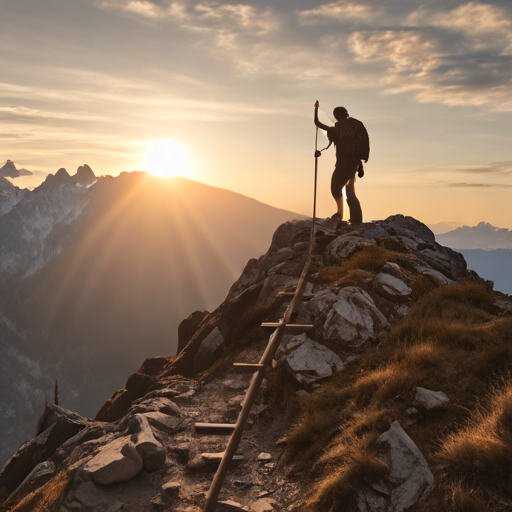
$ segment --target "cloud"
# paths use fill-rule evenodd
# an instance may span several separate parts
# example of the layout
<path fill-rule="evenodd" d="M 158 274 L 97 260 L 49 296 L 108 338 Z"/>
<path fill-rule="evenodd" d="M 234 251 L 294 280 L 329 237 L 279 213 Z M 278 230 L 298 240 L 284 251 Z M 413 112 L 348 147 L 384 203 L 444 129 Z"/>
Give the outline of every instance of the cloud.
<path fill-rule="evenodd" d="M 344 0 L 321 5 L 312 9 L 298 12 L 299 17 L 303 23 L 312 23 L 329 20 L 335 20 L 344 21 L 348 19 L 362 19 L 366 20 L 371 19 L 378 15 L 381 9 L 360 3 L 355 3 Z"/>
<path fill-rule="evenodd" d="M 477 166 L 471 166 L 463 167 L 456 169 L 457 172 L 473 174 L 490 174 L 507 175 L 512 174 L 512 161 L 499 161 L 497 162 L 491 162 L 480 164 Z"/>
<path fill-rule="evenodd" d="M 512 184 L 499 184 L 479 183 L 452 183 L 448 184 L 449 187 L 464 188 L 487 188 L 491 187 L 500 188 L 508 188 L 512 187 Z"/>
<path fill-rule="evenodd" d="M 241 29 L 264 35 L 276 27 L 276 19 L 273 11 L 268 8 L 261 11 L 247 4 L 231 4 L 219 2 L 211 2 L 205 3 L 189 1 L 169 1 L 157 3 L 149 0 L 108 0 L 99 3 L 100 7 L 106 9 L 123 11 L 146 19 L 161 20 L 174 22 L 185 28 L 197 30 L 216 31 L 220 30 L 230 33 L 234 33 Z"/>

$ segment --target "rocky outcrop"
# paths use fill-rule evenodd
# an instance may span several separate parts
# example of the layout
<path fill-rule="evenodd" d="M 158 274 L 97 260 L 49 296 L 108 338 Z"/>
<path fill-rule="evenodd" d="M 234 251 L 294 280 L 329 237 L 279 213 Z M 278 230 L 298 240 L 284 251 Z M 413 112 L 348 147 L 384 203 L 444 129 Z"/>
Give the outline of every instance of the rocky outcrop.
<path fill-rule="evenodd" d="M 44 412 L 38 424 L 36 437 L 22 446 L 13 457 L 7 461 L 0 474 L 0 489 L 4 489 L 10 494 L 15 490 L 37 465 L 44 462 L 54 455 L 57 449 L 87 426 L 93 422 L 72 412 L 51 404 L 47 404 Z"/>
<path fill-rule="evenodd" d="M 338 232 L 319 225 L 316 240 L 316 254 L 312 263 L 310 289 L 313 294 L 312 300 L 301 308 L 300 316 L 303 320 L 314 319 L 315 332 L 310 336 L 313 342 L 339 345 L 340 355 L 348 354 L 378 339 L 388 330 L 393 321 L 408 311 L 408 304 L 412 303 L 414 284 L 420 276 L 430 278 L 433 286 L 449 283 L 468 275 L 464 259 L 461 255 L 437 243 L 433 234 L 426 226 L 410 217 L 395 215 L 383 221 L 364 224 L 354 229 L 347 227 Z M 284 224 L 277 229 L 269 251 L 257 260 L 250 260 L 239 278 L 231 288 L 225 300 L 215 311 L 204 317 L 190 340 L 174 360 L 165 367 L 161 375 L 185 374 L 194 375 L 204 370 L 235 343 L 252 331 L 264 320 L 276 321 L 282 303 L 277 292 L 294 290 L 306 259 L 311 223 L 307 221 L 295 221 Z M 376 263 L 371 271 L 359 270 L 358 287 L 348 279 L 331 283 L 322 279 L 322 274 L 331 270 L 342 277 L 341 266 L 357 253 L 375 247 L 388 256 L 388 260 Z"/>
<path fill-rule="evenodd" d="M 202 321 L 209 315 L 209 311 L 195 311 L 188 317 L 181 322 L 178 327 L 178 344 L 176 354 L 178 354 L 182 351 L 192 338 Z"/>
<path fill-rule="evenodd" d="M 180 325 L 180 349 L 175 357 L 151 357 L 99 411 L 95 421 L 77 418 L 50 405 L 41 418 L 33 448 L 23 448 L 16 455 L 18 462 L 0 474 L 0 483 L 10 477 L 13 491 L 37 464 L 46 460 L 55 464 L 55 480 L 65 475 L 70 484 L 60 492 L 62 511 L 159 510 L 193 511 L 203 501 L 207 484 L 221 458 L 226 443 L 217 436 L 197 437 L 193 424 L 197 421 L 213 423 L 233 422 L 242 406 L 251 375 L 233 375 L 232 362 L 258 362 L 269 340 L 260 322 L 280 320 L 289 299 L 278 293 L 295 289 L 307 255 L 311 221 L 295 221 L 279 226 L 268 252 L 258 259 L 251 259 L 221 305 L 213 313 L 197 312 Z M 338 231 L 319 225 L 306 296 L 294 321 L 309 324 L 307 334 L 286 336 L 264 381 L 264 392 L 252 408 L 247 429 L 231 469 L 233 476 L 227 483 L 228 493 L 252 510 L 279 508 L 299 497 L 303 482 L 289 482 L 281 467 L 285 441 L 281 439 L 290 425 L 262 398 L 283 392 L 309 400 L 324 381 L 341 372 L 351 372 L 364 350 L 375 350 L 388 331 L 411 309 L 422 292 L 468 276 L 463 258 L 436 243 L 430 230 L 414 219 L 395 215 L 387 220 Z M 376 455 L 388 468 L 380 481 L 363 480 L 357 494 L 359 511 L 403 512 L 413 510 L 427 495 L 434 479 L 422 453 L 397 422 L 376 441 Z M 60 425 L 70 425 L 78 430 L 53 438 Z M 223 507 L 239 507 L 228 502 Z M 34 492 L 45 493 L 45 486 Z"/>

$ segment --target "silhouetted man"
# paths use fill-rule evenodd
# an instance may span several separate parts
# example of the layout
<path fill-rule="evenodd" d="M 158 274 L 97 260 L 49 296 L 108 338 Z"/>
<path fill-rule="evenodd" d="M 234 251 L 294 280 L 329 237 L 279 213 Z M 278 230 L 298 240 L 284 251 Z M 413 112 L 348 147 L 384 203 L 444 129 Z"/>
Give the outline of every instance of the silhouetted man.
<path fill-rule="evenodd" d="M 362 122 L 350 117 L 345 107 L 335 107 L 333 114 L 337 121 L 334 127 L 330 127 L 318 121 L 318 101 L 315 105 L 315 112 L 314 121 L 316 126 L 326 131 L 330 143 L 334 143 L 336 148 L 336 163 L 331 182 L 331 192 L 337 204 L 337 212 L 330 218 L 337 219 L 341 222 L 343 218 L 343 199 L 342 190 L 345 186 L 347 201 L 350 211 L 350 221 L 353 226 L 362 224 L 362 213 L 360 204 L 355 193 L 356 172 L 362 179 L 364 172 L 362 160 L 368 162 L 369 152 L 369 141 L 368 134 Z"/>

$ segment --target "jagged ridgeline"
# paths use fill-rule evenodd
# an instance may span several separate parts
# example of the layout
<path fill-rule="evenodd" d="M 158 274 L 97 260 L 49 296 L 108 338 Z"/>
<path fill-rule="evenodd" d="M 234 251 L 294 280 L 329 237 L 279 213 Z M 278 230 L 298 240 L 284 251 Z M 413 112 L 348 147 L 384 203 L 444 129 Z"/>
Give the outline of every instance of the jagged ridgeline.
<path fill-rule="evenodd" d="M 306 296 L 298 312 L 297 323 L 314 325 L 307 334 L 287 335 L 267 375 L 220 498 L 229 503 L 218 510 L 383 512 L 449 510 L 502 511 L 512 507 L 512 491 L 509 468 L 512 461 L 512 298 L 493 291 L 492 284 L 469 272 L 461 254 L 437 244 L 431 231 L 413 218 L 396 215 L 386 220 L 337 231 L 328 226 L 318 228 L 315 253 Z M 181 323 L 179 355 L 149 358 L 101 408 L 93 421 L 48 403 L 37 427 L 37 437 L 20 448 L 0 473 L 0 491 L 14 511 L 200 511 L 226 439 L 211 435 L 197 437 L 194 422 L 232 423 L 238 415 L 250 377 L 233 372 L 233 362 L 257 362 L 269 340 L 260 323 L 278 321 L 286 307 L 283 291 L 293 291 L 306 260 L 311 221 L 293 221 L 279 226 L 267 254 L 249 261 L 224 300 L 213 312 L 197 312 Z"/>

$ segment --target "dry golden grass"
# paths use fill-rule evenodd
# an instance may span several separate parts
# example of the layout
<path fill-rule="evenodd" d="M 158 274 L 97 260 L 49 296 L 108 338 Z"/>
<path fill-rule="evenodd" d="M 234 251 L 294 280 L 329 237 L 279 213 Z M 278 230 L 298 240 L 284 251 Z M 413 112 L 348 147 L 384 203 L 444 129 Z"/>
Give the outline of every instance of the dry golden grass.
<path fill-rule="evenodd" d="M 382 269 L 385 263 L 392 260 L 393 253 L 381 247 L 372 245 L 368 245 L 361 250 L 357 252 L 349 259 L 345 261 L 339 267 L 327 267 L 321 270 L 319 277 L 322 282 L 329 283 L 334 283 L 347 276 L 348 272 L 356 272 L 361 271 L 374 272 Z M 354 274 L 353 278 L 359 277 Z"/>
<path fill-rule="evenodd" d="M 413 402 L 416 386 L 445 392 L 452 402 L 448 408 L 420 416 L 417 422 L 405 428 L 431 465 L 437 482 L 441 475 L 444 483 L 433 493 L 430 502 L 451 510 L 502 510 L 512 497 L 512 383 L 507 393 L 495 394 L 490 403 L 491 412 L 479 412 L 478 403 L 490 390 L 502 385 L 504 377 L 512 373 L 512 316 L 493 316 L 492 292 L 484 286 L 469 282 L 437 288 L 422 297 L 403 322 L 395 327 L 377 348 L 368 352 L 362 359 L 326 384 L 304 405 L 302 419 L 290 432 L 287 456 L 292 471 L 306 473 L 313 482 L 306 506 L 308 511 L 352 510 L 357 484 L 355 475 L 370 474 L 381 463 L 373 458 L 373 444 L 378 435 L 388 429 L 392 421 L 397 420 L 404 426 L 411 422 L 405 411 Z M 470 427 L 458 434 L 453 433 L 471 419 Z M 470 493 L 465 498 L 462 489 Z"/>

